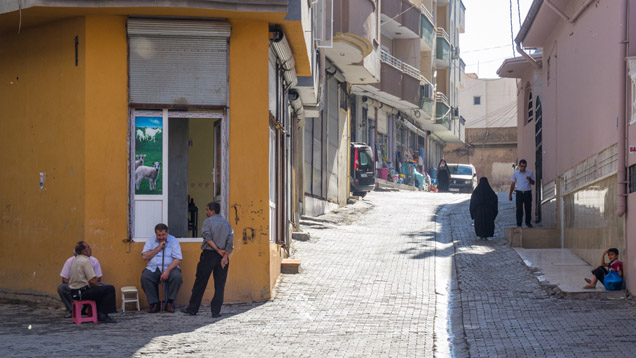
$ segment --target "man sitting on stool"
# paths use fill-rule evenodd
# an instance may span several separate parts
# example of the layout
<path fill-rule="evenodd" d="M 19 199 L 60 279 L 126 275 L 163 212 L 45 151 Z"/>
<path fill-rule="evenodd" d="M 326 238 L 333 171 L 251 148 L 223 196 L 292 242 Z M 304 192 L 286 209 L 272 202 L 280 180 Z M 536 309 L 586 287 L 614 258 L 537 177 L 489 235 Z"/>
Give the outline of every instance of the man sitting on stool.
<path fill-rule="evenodd" d="M 68 318 L 72 317 L 72 310 L 71 297 L 69 283 L 71 266 L 75 259 L 77 255 L 74 251 L 74 255 L 67 259 L 59 275 L 62 277 L 62 283 L 58 286 L 57 290 L 60 298 L 66 307 L 67 311 L 64 317 Z M 102 276 L 102 272 L 100 264 L 98 260 L 94 257 L 90 255 L 89 259 L 97 277 L 97 281 L 99 285 L 105 285 L 101 282 Z"/>
<path fill-rule="evenodd" d="M 174 236 L 168 234 L 169 230 L 167 225 L 160 223 L 155 226 L 155 236 L 148 239 L 142 251 L 142 258 L 148 262 L 147 267 L 143 270 L 141 278 L 141 285 L 147 297 L 149 305 L 148 313 L 154 313 L 159 312 L 161 308 L 158 287 L 159 283 L 163 282 L 168 285 L 167 302 L 165 308 L 166 312 L 174 313 L 174 300 L 182 283 L 182 277 L 180 268 L 178 266 L 182 259 L 182 254 L 179 242 Z"/>
<path fill-rule="evenodd" d="M 110 285 L 100 285 L 90 260 L 92 251 L 89 245 L 85 241 L 81 241 L 76 244 L 75 251 L 78 254 L 72 264 L 70 271 L 69 286 L 72 299 L 77 300 L 91 300 L 95 301 L 98 315 L 98 320 L 105 323 L 115 323 L 115 320 L 108 316 L 108 313 L 116 312 L 116 292 L 114 286 Z"/>

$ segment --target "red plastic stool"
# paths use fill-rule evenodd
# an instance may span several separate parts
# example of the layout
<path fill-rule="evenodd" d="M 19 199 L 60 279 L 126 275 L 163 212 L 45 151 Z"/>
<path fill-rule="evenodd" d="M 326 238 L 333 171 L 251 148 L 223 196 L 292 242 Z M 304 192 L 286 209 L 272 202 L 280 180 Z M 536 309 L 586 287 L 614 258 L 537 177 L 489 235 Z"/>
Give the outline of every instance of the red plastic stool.
<path fill-rule="evenodd" d="M 73 323 L 80 325 L 84 322 L 90 322 L 97 323 L 98 319 L 96 305 L 95 301 L 89 300 L 74 300 L 73 302 L 72 315 L 72 319 Z M 85 304 L 90 306 L 87 310 L 88 317 L 82 317 L 82 309 Z"/>

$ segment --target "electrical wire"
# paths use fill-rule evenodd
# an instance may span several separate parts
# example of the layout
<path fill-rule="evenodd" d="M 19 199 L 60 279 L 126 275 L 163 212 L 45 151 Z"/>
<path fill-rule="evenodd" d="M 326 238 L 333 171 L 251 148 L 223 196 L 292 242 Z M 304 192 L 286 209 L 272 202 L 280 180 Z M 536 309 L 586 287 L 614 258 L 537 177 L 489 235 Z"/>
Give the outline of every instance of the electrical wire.
<path fill-rule="evenodd" d="M 512 56 L 515 57 L 514 35 L 513 24 L 512 4 L 512 0 L 509 0 L 510 7 L 509 5 L 510 13 L 510 26 L 511 42 L 512 52 Z"/>

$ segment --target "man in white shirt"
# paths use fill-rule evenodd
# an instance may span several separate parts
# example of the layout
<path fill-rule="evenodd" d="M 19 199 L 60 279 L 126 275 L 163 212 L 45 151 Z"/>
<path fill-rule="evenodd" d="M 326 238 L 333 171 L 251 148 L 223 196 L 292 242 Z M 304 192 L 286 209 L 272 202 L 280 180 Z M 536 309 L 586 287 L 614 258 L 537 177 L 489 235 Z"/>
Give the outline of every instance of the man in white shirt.
<path fill-rule="evenodd" d="M 509 198 L 512 202 L 512 194 L 515 190 L 516 202 L 516 225 L 521 228 L 524 211 L 525 208 L 525 222 L 527 227 L 532 227 L 531 221 L 532 191 L 532 187 L 535 183 L 535 176 L 533 172 L 527 168 L 527 161 L 523 159 L 519 161 L 518 169 L 513 174 L 511 178 Z"/>
<path fill-rule="evenodd" d="M 179 265 L 183 258 L 179 242 L 175 237 L 169 234 L 169 229 L 167 225 L 160 223 L 155 226 L 155 236 L 148 239 L 142 251 L 141 257 L 147 262 L 147 266 L 142 272 L 141 281 L 141 285 L 147 297 L 149 305 L 148 313 L 158 313 L 161 309 L 161 304 L 159 296 L 158 286 L 162 282 L 167 283 L 167 294 L 165 307 L 165 311 L 171 313 L 175 312 L 174 305 L 174 301 L 182 283 L 182 277 Z"/>

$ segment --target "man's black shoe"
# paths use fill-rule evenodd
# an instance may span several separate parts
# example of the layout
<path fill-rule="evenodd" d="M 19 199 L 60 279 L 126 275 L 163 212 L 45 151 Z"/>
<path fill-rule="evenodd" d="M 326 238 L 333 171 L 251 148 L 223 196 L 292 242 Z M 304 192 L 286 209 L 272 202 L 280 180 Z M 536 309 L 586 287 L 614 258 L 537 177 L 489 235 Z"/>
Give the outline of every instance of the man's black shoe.
<path fill-rule="evenodd" d="M 99 322 L 104 323 L 117 323 L 117 321 L 111 317 L 106 314 L 104 315 L 99 317 L 98 320 Z"/>
<path fill-rule="evenodd" d="M 212 318 L 218 318 L 222 316 L 220 313 L 212 313 Z"/>
<path fill-rule="evenodd" d="M 193 316 L 197 314 L 195 313 L 190 311 L 186 308 L 182 308 L 184 309 L 181 309 L 181 312 L 188 315 Z"/>
<path fill-rule="evenodd" d="M 528 223 L 525 225 L 529 228 L 532 228 L 534 226 L 530 223 Z"/>
<path fill-rule="evenodd" d="M 160 311 L 160 307 L 159 303 L 155 303 L 151 305 L 147 312 L 150 313 L 156 313 Z"/>

